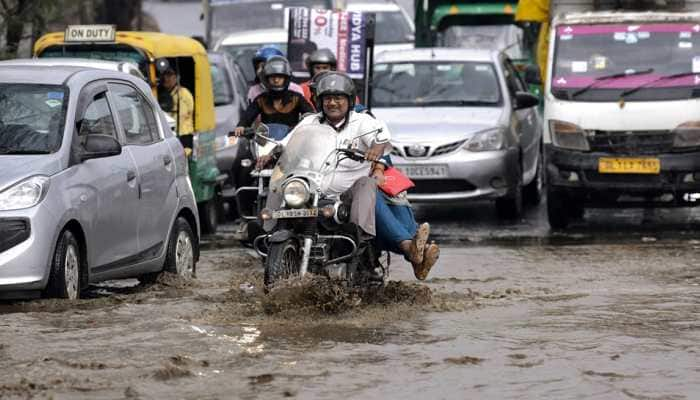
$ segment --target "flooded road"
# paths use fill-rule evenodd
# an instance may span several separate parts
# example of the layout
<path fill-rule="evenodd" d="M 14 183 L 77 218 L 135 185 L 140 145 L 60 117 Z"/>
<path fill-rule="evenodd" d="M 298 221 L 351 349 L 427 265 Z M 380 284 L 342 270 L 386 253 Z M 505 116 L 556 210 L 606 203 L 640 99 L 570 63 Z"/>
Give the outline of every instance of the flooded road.
<path fill-rule="evenodd" d="M 569 233 L 549 232 L 542 208 L 532 210 L 517 223 L 498 222 L 489 207 L 471 206 L 449 212 L 418 207 L 419 220 L 431 216 L 435 234 L 444 245 L 441 260 L 428 281 L 416 283 L 408 265 L 394 257 L 390 277 L 393 282 L 381 293 L 349 293 L 327 282 L 302 282 L 265 296 L 260 289 L 263 274 L 256 258 L 246 248 L 218 248 L 234 242 L 226 234 L 209 241 L 198 268 L 198 279 L 190 283 L 163 276 L 155 286 L 138 286 L 136 281 L 110 282 L 90 289 L 88 299 L 73 301 L 0 302 L 0 398 L 75 399 L 208 399 L 299 398 L 520 399 L 693 399 L 700 391 L 700 270 L 698 266 L 697 211 L 592 211 Z"/>

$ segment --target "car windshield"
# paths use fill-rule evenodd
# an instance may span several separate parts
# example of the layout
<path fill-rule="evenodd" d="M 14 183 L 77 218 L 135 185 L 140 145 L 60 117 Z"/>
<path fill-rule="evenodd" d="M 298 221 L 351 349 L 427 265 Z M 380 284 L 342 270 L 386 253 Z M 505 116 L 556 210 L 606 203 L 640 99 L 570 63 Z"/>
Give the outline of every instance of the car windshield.
<path fill-rule="evenodd" d="M 491 106 L 500 104 L 501 98 L 497 76 L 493 64 L 489 62 L 435 62 L 381 63 L 375 65 L 374 74 L 372 99 L 373 105 L 377 107 L 443 106 Z"/>
<path fill-rule="evenodd" d="M 252 82 L 255 78 L 255 72 L 253 68 L 252 61 L 254 55 L 259 48 L 265 45 L 276 45 L 282 52 L 286 54 L 287 48 L 287 42 L 284 43 L 247 44 L 231 45 L 221 45 L 218 49 L 232 55 L 235 61 L 241 68 L 247 82 Z"/>
<path fill-rule="evenodd" d="M 214 90 L 214 102 L 215 106 L 230 104 L 233 100 L 233 93 L 230 82 L 226 76 L 226 71 L 223 65 L 215 63 L 211 63 L 210 65 L 212 76 L 212 82 Z"/>
<path fill-rule="evenodd" d="M 384 12 L 376 12 L 376 25 L 375 40 L 376 44 L 412 43 L 414 33 L 411 27 L 402 13 L 398 11 Z"/>
<path fill-rule="evenodd" d="M 551 89 L 554 96 L 561 99 L 575 99 L 579 101 L 617 101 L 623 94 L 626 100 L 648 101 L 655 100 L 673 100 L 694 97 L 700 88 L 700 57 L 696 52 L 700 45 L 700 28 L 697 24 L 678 23 L 624 25 L 618 24 L 557 26 Z M 649 73 L 639 73 L 650 69 Z"/>
<path fill-rule="evenodd" d="M 82 58 L 100 60 L 128 62 L 132 63 L 138 66 L 141 73 L 145 76 L 150 76 L 148 69 L 149 63 L 147 57 L 135 48 L 127 45 L 114 44 L 98 45 L 61 45 L 51 46 L 45 49 L 39 56 L 41 58 Z"/>
<path fill-rule="evenodd" d="M 285 7 L 304 7 L 318 9 L 330 9 L 331 5 L 329 0 L 279 0 L 275 1 L 265 0 L 219 0 L 211 2 L 211 35 L 214 42 L 224 35 L 242 31 L 285 27 Z"/>
<path fill-rule="evenodd" d="M 452 47 L 505 50 L 509 58 L 515 60 L 524 58 L 523 43 L 523 29 L 514 25 L 491 25 L 489 26 L 451 26 L 442 33 L 442 44 L 446 47 Z"/>
<path fill-rule="evenodd" d="M 0 84 L 0 155 L 15 154 L 44 154 L 54 152 L 60 147 L 67 106 L 67 89 L 63 86 L 28 84 Z"/>

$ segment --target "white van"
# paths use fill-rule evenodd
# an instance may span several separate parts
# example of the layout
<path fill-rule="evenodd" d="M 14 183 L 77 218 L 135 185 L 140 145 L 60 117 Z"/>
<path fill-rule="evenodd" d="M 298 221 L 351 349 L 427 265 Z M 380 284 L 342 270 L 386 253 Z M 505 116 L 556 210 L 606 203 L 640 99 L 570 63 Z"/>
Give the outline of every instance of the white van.
<path fill-rule="evenodd" d="M 700 0 L 666 1 L 666 10 L 653 9 L 599 11 L 580 6 L 586 1 L 553 0 L 547 73 L 545 85 L 544 132 L 549 223 L 554 228 L 564 228 L 574 218 L 583 216 L 584 207 L 634 206 L 663 207 L 695 205 L 693 193 L 700 193 L 700 51 Z M 630 2 L 638 7 L 649 2 Z"/>

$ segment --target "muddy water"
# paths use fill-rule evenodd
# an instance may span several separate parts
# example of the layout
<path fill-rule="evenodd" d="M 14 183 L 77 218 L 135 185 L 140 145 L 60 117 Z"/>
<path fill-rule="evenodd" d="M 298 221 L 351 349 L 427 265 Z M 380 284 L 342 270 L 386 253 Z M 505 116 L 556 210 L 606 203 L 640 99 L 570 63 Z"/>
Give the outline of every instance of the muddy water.
<path fill-rule="evenodd" d="M 418 398 L 659 399 L 693 399 L 700 391 L 700 269 L 697 265 L 698 241 L 677 239 L 618 244 L 495 246 L 490 244 L 445 248 L 439 267 L 428 282 L 416 285 L 406 264 L 395 262 L 390 273 L 393 283 L 380 293 L 347 292 L 329 283 L 310 281 L 292 284 L 266 297 L 259 288 L 263 276 L 256 261 L 244 249 L 221 249 L 205 251 L 195 283 L 165 277 L 155 286 L 140 287 L 132 280 L 92 287 L 88 299 L 74 302 L 46 301 L 0 304 L 0 398 L 123 399 L 334 398 Z"/>

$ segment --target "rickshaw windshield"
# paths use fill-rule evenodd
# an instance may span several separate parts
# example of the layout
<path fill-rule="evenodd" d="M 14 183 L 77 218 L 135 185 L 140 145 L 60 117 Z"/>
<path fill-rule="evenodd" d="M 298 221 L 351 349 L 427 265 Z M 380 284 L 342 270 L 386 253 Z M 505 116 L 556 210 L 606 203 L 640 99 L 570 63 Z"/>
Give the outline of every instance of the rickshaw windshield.
<path fill-rule="evenodd" d="M 272 179 L 271 186 L 273 187 L 292 174 L 307 173 L 314 180 L 320 179 L 324 170 L 332 169 L 337 159 L 335 152 L 337 147 L 336 140 L 337 133 L 331 128 L 325 125 L 305 125 L 297 128 L 292 134 L 277 165 L 277 170 Z"/>

